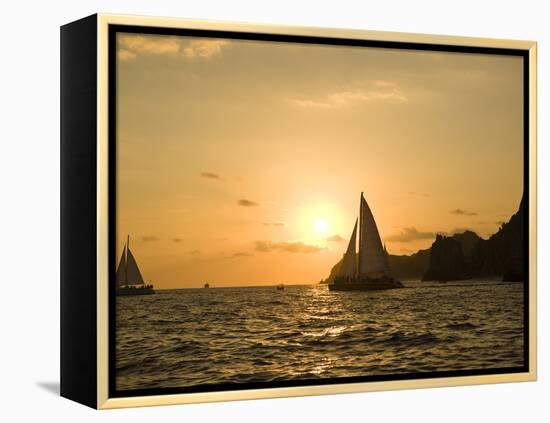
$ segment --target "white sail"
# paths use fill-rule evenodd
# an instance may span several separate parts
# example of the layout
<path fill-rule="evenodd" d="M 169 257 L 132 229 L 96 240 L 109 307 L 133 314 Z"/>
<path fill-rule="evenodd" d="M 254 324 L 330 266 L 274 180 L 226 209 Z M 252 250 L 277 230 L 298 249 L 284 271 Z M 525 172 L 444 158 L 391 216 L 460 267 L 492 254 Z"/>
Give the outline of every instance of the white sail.
<path fill-rule="evenodd" d="M 343 257 L 341 266 L 339 270 L 338 276 L 348 278 L 352 278 L 356 277 L 357 273 L 356 245 L 357 221 L 356 220 L 352 233 L 348 246 L 347 250 Z"/>
<path fill-rule="evenodd" d="M 142 276 L 136 261 L 130 249 L 128 247 L 127 252 L 127 283 L 129 285 L 139 285 L 145 283 Z"/>
<path fill-rule="evenodd" d="M 122 254 L 116 273 L 116 286 L 119 287 L 125 285 L 127 280 L 126 275 L 126 244 L 122 253 Z"/>
<path fill-rule="evenodd" d="M 383 249 L 379 233 L 372 213 L 367 203 L 361 193 L 360 218 L 359 253 L 359 260 L 358 271 L 359 277 L 366 277 L 377 278 L 383 276 L 389 276 L 390 272 L 386 255 Z"/>

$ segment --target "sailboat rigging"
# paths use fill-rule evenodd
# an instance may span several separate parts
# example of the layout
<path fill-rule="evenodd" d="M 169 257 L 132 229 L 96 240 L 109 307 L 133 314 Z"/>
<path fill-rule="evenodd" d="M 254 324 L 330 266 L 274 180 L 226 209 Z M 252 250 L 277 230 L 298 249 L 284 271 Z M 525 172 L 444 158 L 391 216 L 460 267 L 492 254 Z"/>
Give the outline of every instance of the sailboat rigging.
<path fill-rule="evenodd" d="M 154 294 L 153 284 L 146 284 L 144 280 L 136 260 L 132 252 L 129 247 L 129 235 L 128 235 L 116 273 L 116 295 L 143 295 Z"/>
<path fill-rule="evenodd" d="M 369 290 L 403 288 L 402 283 L 393 278 L 390 271 L 386 249 L 383 247 L 375 220 L 369 206 L 361 192 L 359 217 L 355 223 L 347 249 L 343 257 L 339 271 L 333 282 L 329 286 L 329 290 Z M 359 232 L 359 245 L 358 252 L 356 252 L 357 232 Z"/>

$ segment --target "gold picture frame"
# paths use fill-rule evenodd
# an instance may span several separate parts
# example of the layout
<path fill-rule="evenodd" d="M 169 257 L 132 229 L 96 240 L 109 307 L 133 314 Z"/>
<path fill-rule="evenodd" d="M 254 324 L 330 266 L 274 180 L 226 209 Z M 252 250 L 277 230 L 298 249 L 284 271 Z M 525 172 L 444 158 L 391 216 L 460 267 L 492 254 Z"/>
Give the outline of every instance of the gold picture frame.
<path fill-rule="evenodd" d="M 536 116 L 537 106 L 537 44 L 533 41 L 526 41 L 358 30 L 262 25 L 185 19 L 98 14 L 62 27 L 62 104 L 62 159 L 68 164 L 62 176 L 62 302 L 62 395 L 66 397 L 99 409 L 300 396 L 499 383 L 533 381 L 537 379 L 536 272 L 537 236 L 536 232 L 537 188 Z M 280 387 L 209 392 L 115 397 L 109 396 L 109 375 L 112 369 L 109 359 L 109 346 L 113 341 L 113 329 L 110 325 L 109 280 L 112 264 L 109 259 L 111 214 L 109 208 L 110 177 L 109 156 L 110 119 L 109 62 L 113 57 L 109 28 L 125 26 L 166 30 L 178 29 L 201 30 L 289 37 L 311 37 L 387 43 L 425 45 L 439 48 L 456 47 L 490 49 L 510 49 L 525 52 L 528 101 L 524 123 L 528 128 L 528 176 L 529 207 L 528 252 L 529 279 L 528 284 L 528 371 L 505 374 L 491 374 L 320 385 Z M 71 142 L 74 137 L 82 135 L 85 130 L 90 154 L 95 154 L 94 172 L 89 171 L 87 180 L 79 181 L 81 192 L 77 193 L 64 183 L 79 173 L 71 166 L 78 166 L 78 152 L 73 151 Z M 86 289 L 71 287 L 77 264 L 88 267 L 91 276 Z M 78 264 L 71 255 L 77 242 L 93 242 L 94 247 L 86 259 Z M 90 74 L 85 81 L 70 69 L 78 59 L 83 67 L 94 63 L 95 69 L 79 68 Z M 76 231 L 76 225 L 85 226 L 94 238 L 72 238 L 67 233 Z M 91 203 L 95 208 L 84 223 L 76 218 L 71 220 L 70 216 L 89 209 Z M 92 90 L 86 99 L 73 95 L 81 84 Z M 89 202 L 75 205 L 75 195 L 84 195 L 83 189 L 93 190 L 87 193 Z M 88 114 L 89 123 L 79 126 L 77 113 Z M 82 354 L 92 341 L 95 349 L 94 354 Z M 95 187 L 81 188 L 91 181 L 95 183 Z M 83 64 L 82 54 L 87 54 L 87 64 Z M 83 327 L 95 329 L 83 334 Z M 88 307 L 76 307 L 84 301 Z M 76 361 L 75 355 L 85 356 Z"/>

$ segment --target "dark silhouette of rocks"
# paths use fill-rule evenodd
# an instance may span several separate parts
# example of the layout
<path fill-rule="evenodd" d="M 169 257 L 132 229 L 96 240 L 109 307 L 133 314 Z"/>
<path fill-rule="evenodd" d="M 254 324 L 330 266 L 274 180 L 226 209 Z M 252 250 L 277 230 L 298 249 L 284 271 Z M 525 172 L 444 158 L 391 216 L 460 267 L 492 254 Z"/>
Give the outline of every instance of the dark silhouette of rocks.
<path fill-rule="evenodd" d="M 437 281 L 460 280 L 468 279 L 472 277 L 473 252 L 478 248 L 482 239 L 474 232 L 469 230 L 450 236 L 445 236 L 438 234 L 435 241 L 432 245 L 430 251 L 430 261 L 428 269 L 422 276 L 422 280 L 427 281 Z"/>
<path fill-rule="evenodd" d="M 518 212 L 512 216 L 509 222 L 503 224 L 496 233 L 486 240 L 479 237 L 473 232 L 469 231 L 449 237 L 437 235 L 435 242 L 431 245 L 430 265 L 422 280 L 431 281 L 461 280 L 476 277 L 501 277 L 506 281 L 521 281 L 525 280 L 524 269 L 524 255 L 523 251 L 524 227 L 524 201 L 522 197 Z"/>
<path fill-rule="evenodd" d="M 473 269 L 474 276 L 503 276 L 503 279 L 519 281 L 525 279 L 524 256 L 524 199 L 522 198 L 518 212 L 512 216 L 509 222 L 503 224 L 500 228 L 498 232 L 491 236 L 488 240 L 484 240 L 473 252 Z"/>
<path fill-rule="evenodd" d="M 430 249 L 424 249 L 410 255 L 388 255 L 390 268 L 394 277 L 400 280 L 406 280 L 419 279 L 426 272 L 429 267 L 430 259 Z"/>
<path fill-rule="evenodd" d="M 465 254 L 464 248 L 459 240 L 453 236 L 445 236 L 438 234 L 435 241 L 431 246 L 430 261 L 429 268 L 422 278 L 423 281 L 438 281 L 459 280 L 468 279 L 472 277 L 470 266 L 466 264 L 471 261 L 471 255 Z"/>
<path fill-rule="evenodd" d="M 461 280 L 479 277 L 502 277 L 502 281 L 525 281 L 524 266 L 524 199 L 522 198 L 518 211 L 505 223 L 488 239 L 481 238 L 474 232 L 469 230 L 449 236 L 438 234 L 431 247 L 410 255 L 388 255 L 389 265 L 394 277 L 401 280 L 421 279 L 425 281 L 444 281 Z M 333 266 L 328 277 L 319 283 L 330 283 L 339 271 L 341 260 Z"/>

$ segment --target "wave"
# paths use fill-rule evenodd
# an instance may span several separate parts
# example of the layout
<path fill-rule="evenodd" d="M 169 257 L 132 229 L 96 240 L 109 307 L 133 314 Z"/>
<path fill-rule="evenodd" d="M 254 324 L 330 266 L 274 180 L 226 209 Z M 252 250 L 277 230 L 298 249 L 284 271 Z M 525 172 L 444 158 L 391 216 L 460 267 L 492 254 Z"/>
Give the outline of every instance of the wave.
<path fill-rule="evenodd" d="M 425 289 L 413 295 L 402 290 L 391 295 L 380 293 L 376 296 L 354 295 L 332 295 L 321 288 L 297 287 L 283 295 L 273 296 L 274 288 L 191 290 L 165 292 L 155 306 L 146 297 L 117 301 L 116 385 L 128 389 L 176 386 L 193 386 L 204 384 L 353 376 L 493 367 L 515 367 L 523 364 L 523 292 L 513 287 L 484 285 L 480 287 L 439 289 Z"/>
<path fill-rule="evenodd" d="M 383 345 L 395 347 L 418 347 L 422 346 L 426 347 L 435 345 L 443 341 L 443 339 L 436 336 L 430 332 L 420 333 L 422 334 L 411 333 L 407 333 L 400 331 L 398 331 L 390 335 L 382 337 L 378 339 L 373 340 L 371 344 L 379 345 Z"/>
<path fill-rule="evenodd" d="M 456 330 L 470 330 L 478 328 L 479 327 L 469 322 L 465 322 L 463 323 L 450 323 L 445 326 L 445 328 Z"/>

